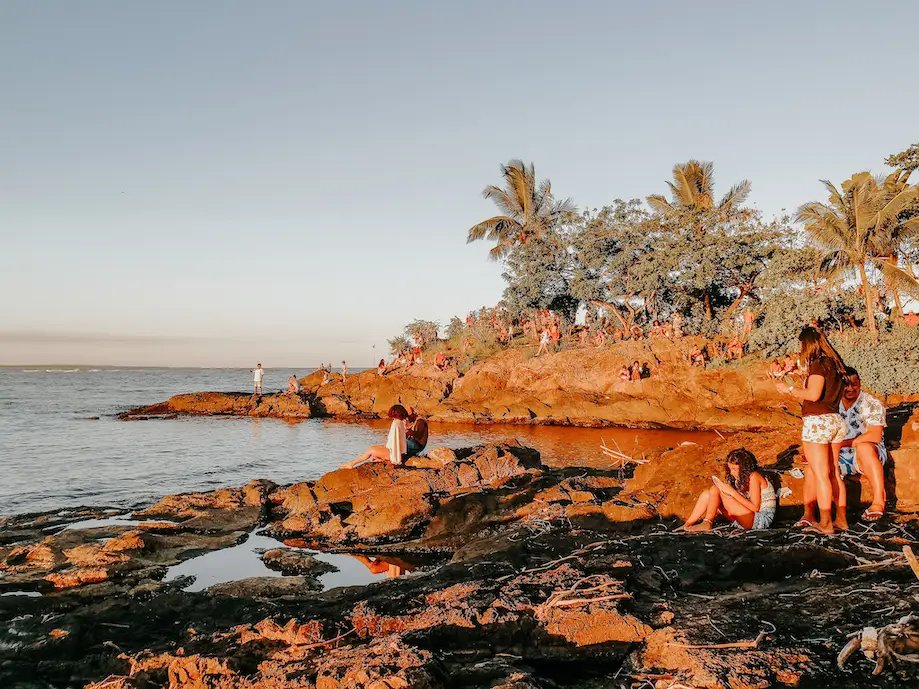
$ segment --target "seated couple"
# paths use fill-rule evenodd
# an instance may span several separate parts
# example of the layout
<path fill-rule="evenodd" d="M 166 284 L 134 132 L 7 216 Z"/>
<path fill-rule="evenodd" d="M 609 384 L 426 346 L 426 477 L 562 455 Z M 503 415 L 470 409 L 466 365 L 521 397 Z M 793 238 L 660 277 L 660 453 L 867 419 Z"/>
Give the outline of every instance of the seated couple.
<path fill-rule="evenodd" d="M 678 530 L 693 532 L 710 531 L 715 518 L 720 514 L 744 529 L 768 529 L 774 521 L 777 503 L 774 487 L 759 469 L 755 456 L 743 447 L 730 452 L 726 459 L 724 480 L 712 475 L 713 485 L 701 493 L 690 516 Z"/>
<path fill-rule="evenodd" d="M 402 465 L 408 458 L 418 455 L 426 446 L 428 439 L 428 426 L 426 421 L 415 413 L 412 407 L 406 408 L 398 404 L 392 406 L 388 412 L 388 416 L 392 421 L 385 445 L 372 446 L 354 461 L 342 465 L 343 468 L 354 468 L 366 462 L 390 462 L 396 465 Z"/>
<path fill-rule="evenodd" d="M 839 413 L 845 422 L 846 433 L 839 450 L 838 473 L 833 466 L 830 471 L 836 508 L 835 527 L 842 530 L 848 529 L 845 477 L 864 474 L 868 478 L 872 493 L 872 502 L 862 515 L 864 521 L 876 521 L 884 516 L 886 501 L 886 492 L 884 480 L 884 469 L 888 456 L 884 441 L 884 429 L 886 425 L 886 409 L 879 399 L 863 391 L 857 370 L 846 366 L 844 386 L 839 405 Z M 804 515 L 794 526 L 812 527 L 817 523 L 816 510 L 817 501 L 815 480 L 811 467 L 805 467 L 804 486 Z"/>

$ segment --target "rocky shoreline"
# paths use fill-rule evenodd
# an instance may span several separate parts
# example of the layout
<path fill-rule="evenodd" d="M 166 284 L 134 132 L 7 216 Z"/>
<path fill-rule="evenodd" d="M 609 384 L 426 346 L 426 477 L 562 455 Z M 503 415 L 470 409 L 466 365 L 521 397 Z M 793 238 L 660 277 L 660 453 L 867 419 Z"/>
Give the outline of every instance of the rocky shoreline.
<path fill-rule="evenodd" d="M 320 371 L 301 379 L 301 395 L 277 393 L 256 397 L 247 393 L 200 392 L 175 396 L 169 400 L 124 412 L 118 418 L 131 420 L 193 415 L 272 417 L 295 420 L 318 417 L 373 418 L 384 416 L 392 404 L 412 405 L 432 422 L 445 423 L 556 425 L 591 427 L 620 426 L 685 430 L 770 430 L 797 426 L 800 422 L 796 410 L 789 410 L 786 399 L 777 394 L 766 362 L 751 359 L 741 365 L 712 369 L 686 367 L 686 355 L 698 338 L 685 338 L 677 343 L 660 338 L 620 343 L 608 349 L 572 349 L 537 358 L 527 349 L 506 349 L 478 363 L 461 374 L 453 367 L 442 371 L 430 363 L 397 368 L 380 377 L 375 370 L 343 377 L 333 373 L 326 383 Z M 634 360 L 649 361 L 653 377 L 640 381 L 622 381 L 617 377 L 620 366 Z"/>
<path fill-rule="evenodd" d="M 111 689 L 174 687 L 219 689 L 499 687 L 503 689 L 628 687 L 915 686 L 918 666 L 902 662 L 873 677 L 873 663 L 859 655 L 841 669 L 835 661 L 848 636 L 867 624 L 883 626 L 915 611 L 919 584 L 902 550 L 919 542 L 919 411 L 903 408 L 892 424 L 890 487 L 895 512 L 877 524 L 855 523 L 851 532 L 829 538 L 787 529 L 800 501 L 800 483 L 790 471 L 801 464 L 794 430 L 738 434 L 705 446 L 690 443 L 655 451 L 633 471 L 546 467 L 536 451 L 512 443 L 459 450 L 436 449 L 406 467 L 375 465 L 331 472 L 317 481 L 281 486 L 258 480 L 240 488 L 169 496 L 133 514 L 133 524 L 80 527 L 80 520 L 109 514 L 89 511 L 0 518 L 0 635 L 0 686 Z M 707 536 L 670 533 L 728 449 L 742 444 L 751 449 L 791 494 L 781 500 L 780 524 L 770 531 L 738 534 L 725 527 Z M 163 580 L 170 566 L 247 541 L 256 530 L 277 540 L 277 547 L 260 556 L 286 575 L 251 578 L 190 592 L 187 579 Z M 414 572 L 363 586 L 324 590 L 318 579 L 328 566 L 302 552 L 303 547 L 371 558 L 402 573 L 413 558 L 439 556 Z"/>

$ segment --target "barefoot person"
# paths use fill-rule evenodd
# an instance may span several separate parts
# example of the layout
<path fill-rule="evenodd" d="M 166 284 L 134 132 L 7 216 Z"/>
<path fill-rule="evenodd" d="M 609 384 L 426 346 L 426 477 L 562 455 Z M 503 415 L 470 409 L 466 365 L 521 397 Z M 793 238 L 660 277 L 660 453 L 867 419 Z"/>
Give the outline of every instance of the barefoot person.
<path fill-rule="evenodd" d="M 250 369 L 250 373 L 253 373 L 254 387 L 254 394 L 260 396 L 262 395 L 262 384 L 264 376 L 264 370 L 260 362 L 255 369 Z"/>
<path fill-rule="evenodd" d="M 848 367 L 845 387 L 842 394 L 839 410 L 848 427 L 839 458 L 839 477 L 837 510 L 845 513 L 847 502 L 843 477 L 863 474 L 868 477 L 872 491 L 872 503 L 862 515 L 864 521 L 875 521 L 883 517 L 886 503 L 886 494 L 884 480 L 884 466 L 887 460 L 887 452 L 884 442 L 884 429 L 886 425 L 886 409 L 880 400 L 862 390 L 858 372 L 854 368 Z"/>
<path fill-rule="evenodd" d="M 825 534 L 834 533 L 834 523 L 831 513 L 839 483 L 837 479 L 840 451 L 848 428 L 838 410 L 845 379 L 845 366 L 841 358 L 819 329 L 806 325 L 799 337 L 801 345 L 800 361 L 807 371 L 803 388 L 783 382 L 776 382 L 776 389 L 802 401 L 802 444 L 806 462 L 804 485 L 804 515 L 797 525 L 813 527 Z M 835 527 L 844 530 L 848 528 L 844 510 L 837 510 Z M 814 502 L 820 510 L 819 520 L 815 519 Z"/>
<path fill-rule="evenodd" d="M 776 510 L 776 494 L 771 482 L 759 471 L 755 456 L 743 447 L 730 452 L 726 459 L 725 481 L 713 476 L 713 485 L 701 494 L 690 516 L 680 530 L 693 532 L 710 531 L 716 515 L 721 514 L 745 529 L 768 529 L 774 521 Z"/>
<path fill-rule="evenodd" d="M 429 431 L 427 421 L 417 414 L 414 408 L 410 406 L 408 410 L 406 438 L 406 457 L 414 457 L 421 453 L 425 448 L 428 441 Z"/>
<path fill-rule="evenodd" d="M 300 394 L 300 383 L 295 374 L 291 374 L 291 375 L 288 379 L 288 386 L 287 393 L 292 395 L 293 394 Z"/>
<path fill-rule="evenodd" d="M 348 370 L 346 362 L 343 360 L 341 363 L 342 380 L 343 384 L 346 381 L 347 377 Z"/>
<path fill-rule="evenodd" d="M 343 468 L 354 468 L 366 462 L 390 462 L 397 465 L 403 464 L 406 453 L 406 428 L 405 421 L 408 416 L 407 410 L 401 405 L 392 405 L 388 412 L 388 416 L 392 421 L 387 439 L 386 445 L 376 445 L 369 448 L 354 461 L 342 465 Z"/>

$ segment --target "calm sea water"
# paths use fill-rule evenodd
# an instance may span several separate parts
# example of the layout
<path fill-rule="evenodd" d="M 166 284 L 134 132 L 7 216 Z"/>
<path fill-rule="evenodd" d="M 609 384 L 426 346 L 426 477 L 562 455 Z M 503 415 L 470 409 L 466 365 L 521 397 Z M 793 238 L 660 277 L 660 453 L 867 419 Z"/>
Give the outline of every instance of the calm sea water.
<path fill-rule="evenodd" d="M 87 505 L 134 506 L 170 493 L 239 485 L 260 477 L 283 483 L 314 479 L 359 455 L 368 445 L 385 443 L 386 424 L 312 420 L 294 423 L 271 419 L 200 418 L 123 422 L 113 418 L 119 412 L 186 392 L 251 390 L 249 370 L 225 369 L 47 369 L 0 369 L 0 515 Z M 599 447 L 601 439 L 637 455 L 650 447 L 676 444 L 690 437 L 699 441 L 708 435 L 660 431 L 605 430 L 540 427 L 433 425 L 429 446 L 459 447 L 515 438 L 542 451 L 545 462 L 605 466 Z M 265 392 L 286 387 L 286 378 L 294 371 L 273 369 L 266 374 Z"/>

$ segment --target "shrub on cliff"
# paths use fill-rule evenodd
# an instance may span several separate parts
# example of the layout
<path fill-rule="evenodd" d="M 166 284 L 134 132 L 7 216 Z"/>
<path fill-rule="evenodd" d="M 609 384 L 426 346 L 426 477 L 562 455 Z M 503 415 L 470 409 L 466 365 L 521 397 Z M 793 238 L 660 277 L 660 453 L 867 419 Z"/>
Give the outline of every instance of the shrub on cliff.
<path fill-rule="evenodd" d="M 856 368 L 865 387 L 875 393 L 885 395 L 894 393 L 905 394 L 919 393 L 919 329 L 896 325 L 890 332 L 882 333 L 879 342 L 875 343 L 870 333 L 866 330 L 860 332 L 848 333 L 848 337 L 844 338 L 837 336 L 830 339 L 847 364 Z"/>

